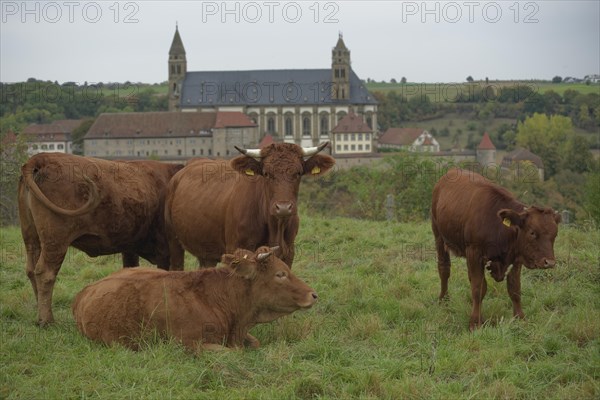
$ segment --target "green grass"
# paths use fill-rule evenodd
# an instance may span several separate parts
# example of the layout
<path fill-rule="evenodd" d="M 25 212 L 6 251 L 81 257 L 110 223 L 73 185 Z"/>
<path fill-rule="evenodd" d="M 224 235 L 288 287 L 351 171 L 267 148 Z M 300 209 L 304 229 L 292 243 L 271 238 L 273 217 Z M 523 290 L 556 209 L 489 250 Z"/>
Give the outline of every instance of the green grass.
<path fill-rule="evenodd" d="M 561 226 L 555 247 L 559 265 L 552 271 L 523 271 L 523 302 L 526 320 L 513 321 L 505 284 L 488 279 L 489 288 L 484 304 L 484 315 L 489 318 L 487 325 L 473 334 L 468 331 L 470 293 L 464 259 L 453 259 L 449 303 L 437 305 L 439 284 L 429 223 L 406 224 L 335 218 L 325 219 L 303 211 L 294 271 L 320 293 L 319 303 L 313 308 L 255 328 L 251 332 L 263 343 L 260 349 L 210 353 L 193 356 L 174 343 L 150 343 L 143 351 L 133 352 L 118 346 L 108 347 L 89 341 L 78 333 L 69 309 L 74 295 L 86 285 L 120 268 L 118 255 L 92 259 L 76 250 L 70 251 L 58 277 L 54 299 L 56 325 L 44 330 L 35 326 L 36 314 L 35 300 L 24 270 L 24 251 L 18 228 L 1 229 L 0 288 L 0 399 L 68 399 L 72 398 L 149 399 L 254 399 L 374 398 L 395 399 L 594 399 L 600 397 L 600 311 L 599 232 Z M 194 261 L 189 259 L 186 269 L 193 269 Z"/>

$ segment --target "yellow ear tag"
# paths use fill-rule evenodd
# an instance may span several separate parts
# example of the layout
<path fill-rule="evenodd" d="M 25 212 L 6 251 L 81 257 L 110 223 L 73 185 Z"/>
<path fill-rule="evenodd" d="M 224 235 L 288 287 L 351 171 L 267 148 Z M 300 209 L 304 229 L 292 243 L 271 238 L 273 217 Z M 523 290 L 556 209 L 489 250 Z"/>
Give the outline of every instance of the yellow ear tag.
<path fill-rule="evenodd" d="M 508 227 L 512 226 L 511 225 L 511 221 L 507 218 L 504 218 L 503 220 L 503 224 Z"/>
<path fill-rule="evenodd" d="M 247 169 L 246 171 L 245 169 L 245 174 L 249 176 L 254 176 L 255 174 L 253 170 L 249 169 Z"/>
<path fill-rule="evenodd" d="M 316 175 L 314 174 L 319 174 L 321 170 L 320 171 L 320 167 L 316 166 L 311 170 L 311 174 Z"/>

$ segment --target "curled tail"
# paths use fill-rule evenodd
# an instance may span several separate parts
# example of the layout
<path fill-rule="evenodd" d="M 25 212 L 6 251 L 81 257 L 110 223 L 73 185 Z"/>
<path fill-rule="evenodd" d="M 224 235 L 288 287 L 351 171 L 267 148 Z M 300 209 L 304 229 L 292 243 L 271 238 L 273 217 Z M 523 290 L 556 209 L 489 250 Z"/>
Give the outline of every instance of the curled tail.
<path fill-rule="evenodd" d="M 79 216 L 87 213 L 94 209 L 100 202 L 100 198 L 97 185 L 87 176 L 83 174 L 83 179 L 87 182 L 89 191 L 87 202 L 79 208 L 75 209 L 65 209 L 53 203 L 41 190 L 35 181 L 33 177 L 35 166 L 31 163 L 27 163 L 22 166 L 22 176 L 26 185 L 38 200 L 42 202 L 47 208 L 56 213 L 68 216 Z"/>

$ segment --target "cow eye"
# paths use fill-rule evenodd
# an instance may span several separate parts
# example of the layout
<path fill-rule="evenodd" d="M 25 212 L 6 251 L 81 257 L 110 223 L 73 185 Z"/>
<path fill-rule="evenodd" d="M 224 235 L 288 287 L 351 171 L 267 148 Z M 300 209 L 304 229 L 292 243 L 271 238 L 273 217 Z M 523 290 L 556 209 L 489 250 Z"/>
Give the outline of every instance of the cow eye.
<path fill-rule="evenodd" d="M 280 278 L 284 278 L 286 277 L 286 273 L 284 271 L 280 271 L 276 273 L 276 277 Z"/>
<path fill-rule="evenodd" d="M 529 232 L 529 236 L 532 238 L 536 238 L 537 236 L 536 232 L 532 230 Z"/>

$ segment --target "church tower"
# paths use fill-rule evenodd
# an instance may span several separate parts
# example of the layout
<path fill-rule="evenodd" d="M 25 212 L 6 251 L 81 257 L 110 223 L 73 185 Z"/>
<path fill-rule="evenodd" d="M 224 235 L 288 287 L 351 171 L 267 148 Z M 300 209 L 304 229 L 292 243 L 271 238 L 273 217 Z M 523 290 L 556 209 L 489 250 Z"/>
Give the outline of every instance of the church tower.
<path fill-rule="evenodd" d="M 169 86 L 168 97 L 168 111 L 179 111 L 179 102 L 182 86 L 187 70 L 186 53 L 176 24 L 176 30 L 169 53 L 168 68 L 168 82 Z"/>
<path fill-rule="evenodd" d="M 332 52 L 332 100 L 350 100 L 350 52 L 345 45 L 341 34 L 340 32 L 338 41 Z"/>

